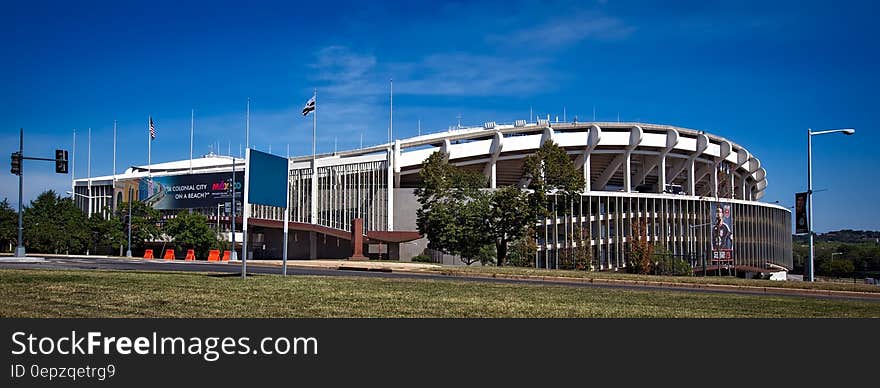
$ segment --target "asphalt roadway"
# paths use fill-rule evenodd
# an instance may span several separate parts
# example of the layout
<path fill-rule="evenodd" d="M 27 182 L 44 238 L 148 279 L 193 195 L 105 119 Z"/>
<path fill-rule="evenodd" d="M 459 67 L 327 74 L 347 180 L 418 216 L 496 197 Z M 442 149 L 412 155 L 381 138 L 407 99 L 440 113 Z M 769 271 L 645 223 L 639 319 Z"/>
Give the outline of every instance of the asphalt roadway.
<path fill-rule="evenodd" d="M 361 270 L 348 270 L 324 268 L 308 268 L 295 266 L 295 262 L 288 262 L 287 276 L 332 276 L 454 281 L 555 286 L 586 287 L 624 289 L 643 291 L 667 291 L 776 296 L 787 297 L 808 297 L 826 299 L 861 300 L 880 302 L 880 295 L 833 295 L 809 293 L 792 294 L 791 290 L 776 292 L 768 288 L 757 290 L 728 288 L 722 289 L 692 288 L 684 286 L 669 286 L 657 285 L 590 283 L 579 281 L 495 278 L 461 275 L 447 275 L 435 273 L 427 273 Z M 241 274 L 241 262 L 227 263 L 219 263 L 200 261 L 175 261 L 94 257 L 84 256 L 46 257 L 44 261 L 28 262 L 5 261 L 7 257 L 0 257 L 0 269 L 33 269 L 143 271 L 149 272 L 168 271 Z M 282 275 L 281 266 L 255 264 L 248 261 L 247 271 L 248 275 Z"/>

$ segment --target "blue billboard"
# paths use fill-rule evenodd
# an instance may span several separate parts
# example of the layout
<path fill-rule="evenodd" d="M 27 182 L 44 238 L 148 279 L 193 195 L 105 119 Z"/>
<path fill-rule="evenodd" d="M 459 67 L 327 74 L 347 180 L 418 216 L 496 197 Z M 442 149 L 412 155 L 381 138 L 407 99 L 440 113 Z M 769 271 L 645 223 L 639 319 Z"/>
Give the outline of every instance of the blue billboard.
<path fill-rule="evenodd" d="M 246 167 L 248 174 L 248 203 L 280 207 L 287 207 L 286 203 L 288 175 L 288 159 L 278 156 L 250 149 Z"/>

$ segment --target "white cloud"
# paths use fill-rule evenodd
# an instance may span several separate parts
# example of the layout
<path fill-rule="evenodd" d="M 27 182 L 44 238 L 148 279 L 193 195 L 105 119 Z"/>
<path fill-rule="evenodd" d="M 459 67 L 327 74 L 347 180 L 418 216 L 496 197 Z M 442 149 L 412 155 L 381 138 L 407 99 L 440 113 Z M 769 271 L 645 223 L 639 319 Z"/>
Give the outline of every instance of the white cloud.
<path fill-rule="evenodd" d="M 635 31 L 634 27 L 626 24 L 623 20 L 597 12 L 580 12 L 571 16 L 558 18 L 533 26 L 498 34 L 489 35 L 486 39 L 488 43 L 500 44 L 538 49 L 557 49 L 571 46 L 586 40 L 599 40 L 604 41 L 624 39 L 628 37 Z"/>
<path fill-rule="evenodd" d="M 548 60 L 541 57 L 493 56 L 460 52 L 435 53 L 407 62 L 393 62 L 379 64 L 374 55 L 357 53 L 343 46 L 332 46 L 322 49 L 317 53 L 315 62 L 309 66 L 314 70 L 314 79 L 323 84 L 319 89 L 319 99 L 322 90 L 341 96 L 355 96 L 360 99 L 367 95 L 382 96 L 389 92 L 389 79 L 394 78 L 395 93 L 417 95 L 454 96 L 501 96 L 532 92 L 552 86 L 553 77 L 548 70 Z"/>
<path fill-rule="evenodd" d="M 472 96 L 507 96 L 538 91 L 543 88 L 552 88 L 553 77 L 550 72 L 547 59 L 536 57 L 502 57 L 456 52 L 430 55 L 405 67 L 409 71 L 404 73 L 400 83 L 401 93 L 419 95 Z"/>

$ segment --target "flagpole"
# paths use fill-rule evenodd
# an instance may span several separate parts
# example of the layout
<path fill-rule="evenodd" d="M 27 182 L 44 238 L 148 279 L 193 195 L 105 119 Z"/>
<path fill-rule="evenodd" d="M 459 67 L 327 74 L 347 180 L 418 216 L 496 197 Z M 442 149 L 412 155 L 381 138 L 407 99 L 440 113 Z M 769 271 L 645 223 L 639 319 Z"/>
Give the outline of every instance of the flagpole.
<path fill-rule="evenodd" d="M 310 213 L 310 222 L 313 224 L 317 224 L 317 181 L 318 177 L 316 159 L 316 127 L 317 105 L 317 90 L 315 87 L 313 96 L 314 102 L 314 108 L 312 112 L 313 116 L 313 152 L 311 184 Z M 310 251 L 310 258 L 312 259 L 316 258 L 316 251 Z M 316 237 L 310 237 L 314 239 Z"/>
<path fill-rule="evenodd" d="M 88 128 L 87 145 L 87 163 L 88 189 L 87 198 L 89 202 L 88 205 L 88 217 L 92 217 L 92 196 L 91 183 L 92 185 L 91 176 L 91 128 Z M 87 253 L 88 255 L 88 248 Z"/>
<path fill-rule="evenodd" d="M 72 191 L 71 197 L 74 203 L 77 203 L 75 193 L 75 166 L 76 144 L 76 130 L 74 127 L 73 132 L 73 140 L 72 147 L 71 162 L 72 166 L 71 173 L 71 193 Z"/>
<path fill-rule="evenodd" d="M 192 170 L 193 150 L 194 118 L 194 109 L 192 109 L 191 112 L 191 129 L 190 146 L 190 150 L 189 173 L 192 174 Z"/>
<path fill-rule="evenodd" d="M 149 129 L 149 122 L 148 125 L 148 175 L 151 179 L 151 146 L 152 136 Z M 150 193 L 150 188 L 148 188 L 147 193 L 148 196 Z M 150 116 L 150 120 L 151 122 L 151 118 Z"/>
<path fill-rule="evenodd" d="M 250 99 L 248 96 L 247 100 L 247 104 L 246 123 L 246 139 L 245 148 L 249 148 L 250 143 L 249 142 L 249 109 Z"/>
<path fill-rule="evenodd" d="M 393 79 L 394 78 L 390 79 L 390 116 L 389 137 L 389 143 L 390 145 L 393 141 Z"/>
<path fill-rule="evenodd" d="M 288 143 L 287 154 L 287 174 L 288 178 L 285 180 L 286 190 L 286 202 L 284 212 L 284 223 L 283 234 L 284 238 L 283 253 L 283 266 L 282 271 L 283 277 L 287 275 L 288 242 L 289 230 L 290 204 L 290 183 L 289 176 L 290 162 L 289 145 Z"/>
<path fill-rule="evenodd" d="M 113 187 L 115 190 L 116 176 L 116 157 L 117 135 L 117 120 L 114 120 L 113 141 Z"/>
<path fill-rule="evenodd" d="M 315 100 L 315 108 L 312 113 L 313 115 L 313 160 L 317 159 L 316 158 L 316 127 L 317 105 L 316 96 L 317 94 L 316 89 L 315 87 L 313 97 Z"/>

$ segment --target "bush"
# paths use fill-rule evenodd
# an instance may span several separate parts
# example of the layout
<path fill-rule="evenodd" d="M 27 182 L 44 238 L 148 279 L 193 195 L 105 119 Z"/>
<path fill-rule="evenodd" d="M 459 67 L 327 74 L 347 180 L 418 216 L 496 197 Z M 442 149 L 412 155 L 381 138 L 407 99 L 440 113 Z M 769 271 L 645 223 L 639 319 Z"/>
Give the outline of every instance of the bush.
<path fill-rule="evenodd" d="M 689 276 L 693 273 L 690 264 L 682 258 L 673 256 L 666 248 L 661 245 L 655 245 L 653 249 L 654 260 L 653 267 L 654 273 L 658 275 L 675 276 Z"/>
<path fill-rule="evenodd" d="M 412 258 L 412 261 L 415 262 L 431 263 L 434 262 L 433 258 L 429 255 L 424 252 Z"/>
<path fill-rule="evenodd" d="M 517 267 L 534 267 L 535 263 L 535 255 L 537 251 L 537 245 L 531 233 L 527 233 L 525 236 L 512 242 L 510 245 L 507 260 L 507 264 Z"/>

